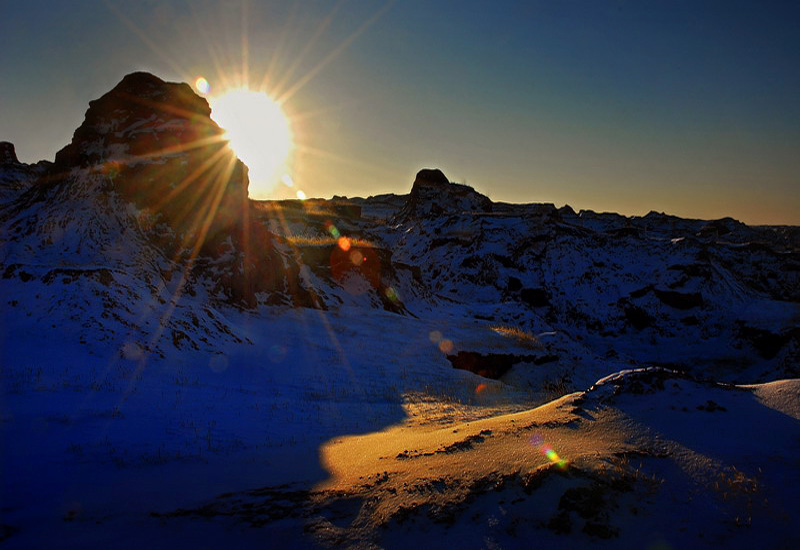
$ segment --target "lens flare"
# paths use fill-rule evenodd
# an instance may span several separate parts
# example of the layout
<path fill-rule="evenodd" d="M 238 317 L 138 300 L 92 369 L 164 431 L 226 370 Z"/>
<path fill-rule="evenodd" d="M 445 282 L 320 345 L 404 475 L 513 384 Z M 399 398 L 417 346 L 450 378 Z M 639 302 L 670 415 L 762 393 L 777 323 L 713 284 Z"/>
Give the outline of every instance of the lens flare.
<path fill-rule="evenodd" d="M 449 354 L 453 351 L 454 345 L 452 341 L 448 339 L 442 339 L 439 343 L 439 348 L 442 353 Z"/>
<path fill-rule="evenodd" d="M 208 81 L 203 77 L 201 76 L 196 79 L 195 83 L 195 87 L 197 91 L 204 95 L 208 94 L 210 90 L 210 85 Z"/>
<path fill-rule="evenodd" d="M 392 287 L 388 287 L 387 289 L 386 287 L 385 293 L 386 297 L 391 301 L 396 303 L 400 301 L 400 299 L 399 295 L 396 290 Z"/>
<path fill-rule="evenodd" d="M 353 249 L 349 255 L 351 261 L 353 265 L 358 266 L 362 264 L 366 259 L 363 254 L 359 250 Z"/>
<path fill-rule="evenodd" d="M 338 238 L 337 245 L 338 243 L 339 248 L 346 252 L 350 250 L 352 244 L 350 239 L 342 236 Z"/>
<path fill-rule="evenodd" d="M 306 193 L 301 190 L 297 190 L 296 193 L 297 200 L 298 199 L 302 201 L 306 200 L 307 197 Z"/>
<path fill-rule="evenodd" d="M 328 231 L 333 238 L 338 239 L 342 236 L 341 235 L 337 227 L 332 224 L 332 222 L 326 222 L 325 226 L 327 231 Z"/>
<path fill-rule="evenodd" d="M 556 451 L 551 446 L 545 442 L 543 437 L 538 433 L 531 438 L 532 445 L 538 449 L 550 462 L 555 464 L 562 469 L 566 469 L 568 465 L 568 461 L 560 457 Z"/>

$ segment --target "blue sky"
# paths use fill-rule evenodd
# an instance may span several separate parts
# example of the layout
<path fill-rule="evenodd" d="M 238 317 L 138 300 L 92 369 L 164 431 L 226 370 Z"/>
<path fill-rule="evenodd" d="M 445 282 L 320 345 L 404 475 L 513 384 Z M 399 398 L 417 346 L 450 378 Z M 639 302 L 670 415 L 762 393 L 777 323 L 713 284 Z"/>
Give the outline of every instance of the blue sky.
<path fill-rule="evenodd" d="M 690 217 L 715 218 L 729 215 L 750 223 L 800 223 L 800 35 L 796 27 L 800 10 L 794 2 L 568 2 L 397 1 L 293 2 L 231 0 L 227 2 L 82 1 L 62 2 L 0 0 L 0 140 L 13 141 L 23 162 L 50 159 L 71 137 L 90 101 L 107 92 L 128 72 L 146 69 L 168 80 L 189 80 L 203 74 L 218 91 L 226 78 L 233 83 L 246 71 L 253 86 L 269 73 L 267 87 L 296 88 L 285 105 L 304 150 L 293 157 L 294 178 L 311 196 L 358 195 L 408 191 L 415 172 L 422 167 L 441 167 L 452 180 L 468 183 L 497 201 L 566 203 L 579 208 L 641 214 L 654 210 Z"/>

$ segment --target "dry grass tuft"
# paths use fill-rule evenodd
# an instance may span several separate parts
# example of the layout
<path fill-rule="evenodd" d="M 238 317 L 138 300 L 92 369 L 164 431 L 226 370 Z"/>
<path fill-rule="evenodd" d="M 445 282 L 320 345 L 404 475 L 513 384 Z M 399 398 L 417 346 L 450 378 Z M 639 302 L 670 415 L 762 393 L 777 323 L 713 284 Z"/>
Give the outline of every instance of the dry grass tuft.
<path fill-rule="evenodd" d="M 494 326 L 490 329 L 502 336 L 513 339 L 524 346 L 533 349 L 543 349 L 543 345 L 537 337 L 530 332 L 515 326 Z"/>
<path fill-rule="evenodd" d="M 291 245 L 296 246 L 330 246 L 338 243 L 340 239 L 325 235 L 310 235 L 302 234 L 300 235 L 289 235 L 285 236 L 286 241 Z M 351 246 L 363 248 L 374 248 L 375 244 L 367 240 L 354 238 L 348 238 Z"/>

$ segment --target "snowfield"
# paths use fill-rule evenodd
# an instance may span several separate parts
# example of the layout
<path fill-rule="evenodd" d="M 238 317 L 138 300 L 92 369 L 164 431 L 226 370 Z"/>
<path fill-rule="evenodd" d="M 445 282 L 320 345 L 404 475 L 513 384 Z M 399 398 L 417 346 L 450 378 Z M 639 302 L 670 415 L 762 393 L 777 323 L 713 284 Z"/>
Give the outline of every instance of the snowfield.
<path fill-rule="evenodd" d="M 506 548 L 711 548 L 800 548 L 794 520 L 800 510 L 800 229 L 791 227 L 749 227 L 734 220 L 687 220 L 656 213 L 631 218 L 539 204 L 499 204 L 435 170 L 421 170 L 408 195 L 299 201 L 248 201 L 246 168 L 220 140 L 206 103 L 185 86 L 136 72 L 90 106 L 86 119 L 53 163 L 19 164 L 10 144 L 3 144 L 0 166 L 0 538 L 4 548 Z"/>

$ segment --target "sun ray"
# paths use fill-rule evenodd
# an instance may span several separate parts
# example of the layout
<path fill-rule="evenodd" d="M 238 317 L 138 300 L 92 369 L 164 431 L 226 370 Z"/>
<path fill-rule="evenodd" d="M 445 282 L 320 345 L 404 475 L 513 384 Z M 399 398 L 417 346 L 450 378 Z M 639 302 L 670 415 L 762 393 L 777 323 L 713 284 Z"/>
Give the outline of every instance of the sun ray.
<path fill-rule="evenodd" d="M 292 112 L 291 120 L 295 123 L 301 123 L 328 114 L 343 110 L 348 107 L 358 106 L 360 102 L 354 99 L 344 101 L 340 101 L 334 104 L 330 103 L 325 106 L 316 109 L 296 112 Z"/>
<path fill-rule="evenodd" d="M 242 87 L 249 87 L 249 46 L 248 23 L 248 13 L 249 9 L 248 0 L 242 0 L 241 7 L 241 61 Z"/>
<path fill-rule="evenodd" d="M 191 80 L 191 76 L 187 76 L 180 64 L 162 51 L 135 23 L 122 13 L 123 12 L 108 0 L 103 0 L 106 7 L 130 30 L 139 37 L 139 38 L 151 51 L 168 64 L 171 69 L 181 76 L 182 80 Z"/>
<path fill-rule="evenodd" d="M 273 93 L 280 98 L 281 92 L 293 75 L 296 70 L 304 60 L 308 54 L 333 21 L 334 16 L 344 2 L 340 0 L 318 26 L 313 35 L 307 40 L 305 45 L 298 55 L 294 56 L 294 60 L 284 73 L 280 81 L 273 86 Z"/>
<path fill-rule="evenodd" d="M 376 164 L 352 159 L 323 149 L 313 147 L 308 145 L 296 144 L 295 148 L 298 154 L 306 154 L 362 170 L 367 170 L 376 175 L 383 177 L 390 178 L 395 175 L 393 172 Z"/>
<path fill-rule="evenodd" d="M 227 141 L 221 133 L 220 135 L 212 136 L 174 145 L 169 145 L 151 152 L 135 155 L 128 157 L 129 161 L 146 160 L 175 154 L 182 153 L 220 143 Z"/>
<path fill-rule="evenodd" d="M 228 78 L 226 69 L 224 69 L 225 65 L 221 60 L 218 49 L 214 47 L 213 41 L 207 40 L 204 42 L 216 74 L 217 79 L 221 88 L 229 88 L 233 86 Z M 196 4 L 187 0 L 186 4 L 192 14 L 193 23 L 198 29 L 200 34 L 204 36 L 211 36 L 198 14 L 196 8 Z"/>
<path fill-rule="evenodd" d="M 268 82 L 272 80 L 275 72 L 277 69 L 277 64 L 283 54 L 290 30 L 293 26 L 296 16 L 299 3 L 292 3 L 287 24 L 282 26 L 281 33 L 277 43 L 276 50 L 270 58 L 269 64 L 259 87 L 259 90 L 263 91 L 268 89 Z"/>
<path fill-rule="evenodd" d="M 167 193 L 162 198 L 155 206 L 157 211 L 166 204 L 178 194 L 182 192 L 190 185 L 204 174 L 212 165 L 217 163 L 223 156 L 231 152 L 223 147 L 203 161 L 200 165 Z"/>
<path fill-rule="evenodd" d="M 194 235 L 190 233 L 184 235 L 179 250 L 189 244 L 191 237 L 196 237 L 189 256 L 184 262 L 180 278 L 164 313 L 161 317 L 157 328 L 148 343 L 148 349 L 152 349 L 155 344 L 161 337 L 166 329 L 168 322 L 177 307 L 185 286 L 212 222 L 225 191 L 227 179 L 231 175 L 236 159 L 229 158 L 226 166 L 219 166 L 216 173 L 211 175 L 211 182 L 216 181 L 216 193 L 210 201 L 206 198 L 205 210 L 201 210 L 198 214 L 203 220 L 200 230 Z M 145 367 L 148 359 L 148 354 L 144 354 L 131 377 L 131 381 L 121 397 L 120 404 L 125 400 L 132 390 L 139 375 Z M 224 172 L 223 177 L 216 177 Z M 173 262 L 178 260 L 174 257 Z"/>
<path fill-rule="evenodd" d="M 362 34 L 385 14 L 394 4 L 394 0 L 389 0 L 373 16 L 363 23 L 352 33 L 332 50 L 315 66 L 305 75 L 301 78 L 276 100 L 280 103 L 285 102 L 301 89 L 319 73 L 324 68 L 344 51 Z"/>

